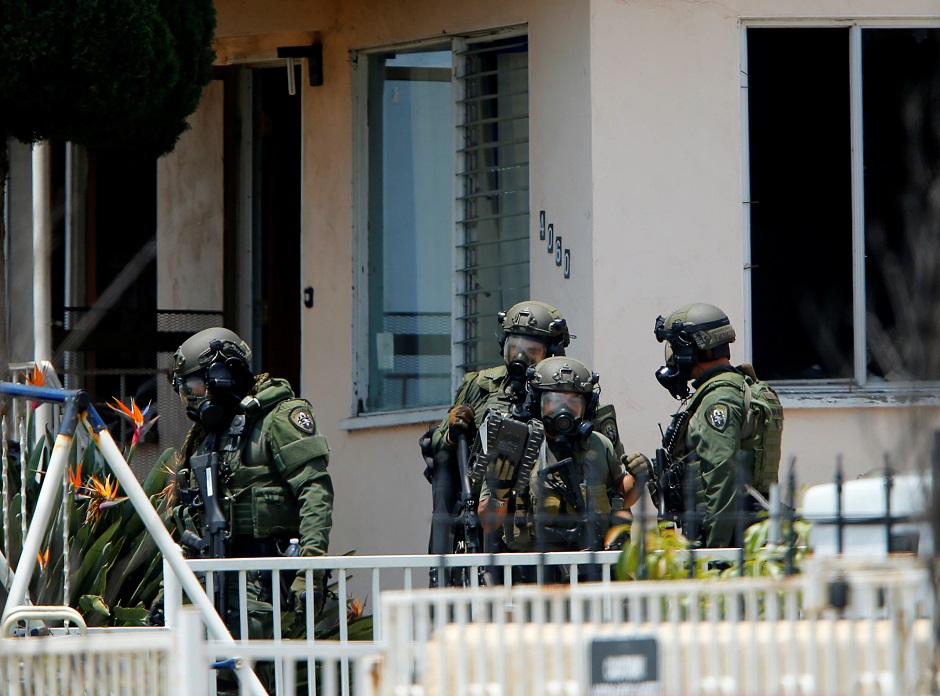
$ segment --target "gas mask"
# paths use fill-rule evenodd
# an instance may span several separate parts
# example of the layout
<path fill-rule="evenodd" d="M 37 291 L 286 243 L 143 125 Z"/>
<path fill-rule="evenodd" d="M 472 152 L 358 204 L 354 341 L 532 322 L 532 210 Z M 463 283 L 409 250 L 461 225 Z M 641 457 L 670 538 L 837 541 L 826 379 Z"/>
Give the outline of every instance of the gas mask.
<path fill-rule="evenodd" d="M 556 443 L 567 444 L 583 441 L 593 431 L 593 423 L 583 420 L 586 407 L 584 395 L 576 392 L 546 391 L 541 394 L 540 403 L 541 418 L 546 432 Z"/>
<path fill-rule="evenodd" d="M 528 369 L 546 357 L 547 347 L 543 341 L 523 335 L 515 335 L 509 334 L 503 346 L 503 356 L 506 363 L 508 372 L 507 389 L 512 390 L 516 396 L 520 397 L 524 394 Z"/>
<path fill-rule="evenodd" d="M 655 373 L 656 378 L 660 385 L 669 391 L 674 398 L 681 400 L 687 398 L 690 393 L 688 385 L 692 370 L 697 363 L 697 358 L 693 345 L 677 340 L 677 345 L 675 349 L 668 341 L 665 346 L 665 365 L 660 367 Z"/>
<path fill-rule="evenodd" d="M 241 398 L 239 372 L 245 372 L 238 360 L 229 359 L 211 364 L 205 369 L 175 380 L 178 392 L 185 407 L 187 416 L 210 432 L 220 432 L 227 427 L 236 414 Z"/>
<path fill-rule="evenodd" d="M 514 366 L 521 366 L 521 372 L 524 377 L 527 368 L 536 364 L 547 356 L 547 347 L 543 341 L 526 335 L 510 334 L 506 339 L 503 348 L 503 357 L 511 372 Z"/>

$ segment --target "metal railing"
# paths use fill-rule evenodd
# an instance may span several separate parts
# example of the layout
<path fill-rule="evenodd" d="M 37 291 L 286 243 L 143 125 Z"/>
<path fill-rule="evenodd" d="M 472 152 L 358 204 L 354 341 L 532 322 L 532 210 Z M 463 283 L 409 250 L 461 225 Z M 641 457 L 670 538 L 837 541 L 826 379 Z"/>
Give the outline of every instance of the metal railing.
<path fill-rule="evenodd" d="M 278 694 L 313 693 L 323 696 L 338 696 L 342 689 L 357 696 L 374 696 L 378 685 L 380 661 L 373 645 L 352 645 L 288 643 L 276 644 L 271 641 L 229 642 L 207 639 L 202 619 L 193 607 L 187 607 L 178 614 L 179 624 L 173 631 L 160 629 L 99 631 L 86 636 L 64 636 L 5 640 L 0 651 L 0 692 L 7 696 L 74 696 L 114 696 L 121 693 L 139 696 L 204 696 L 215 691 L 215 670 L 237 665 L 249 665 L 278 659 L 285 667 L 275 688 Z"/>
<path fill-rule="evenodd" d="M 595 584 L 555 589 L 533 587 L 426 590 L 422 592 L 389 592 L 383 598 L 383 618 L 388 639 L 381 694 L 419 696 L 483 693 L 522 695 L 563 694 L 818 694 L 927 694 L 935 680 L 933 621 L 934 607 L 926 570 L 919 563 L 894 561 L 882 567 L 838 562 L 810 567 L 805 575 L 788 578 L 749 578 L 718 582 L 686 581 Z"/>

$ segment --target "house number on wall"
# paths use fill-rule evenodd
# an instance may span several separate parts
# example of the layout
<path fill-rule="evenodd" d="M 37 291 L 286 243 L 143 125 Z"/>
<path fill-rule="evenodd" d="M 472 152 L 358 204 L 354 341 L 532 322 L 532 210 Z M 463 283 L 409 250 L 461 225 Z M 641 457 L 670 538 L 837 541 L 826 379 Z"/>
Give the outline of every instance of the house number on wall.
<path fill-rule="evenodd" d="M 561 268 L 565 279 L 570 278 L 571 264 L 571 254 L 570 249 L 562 247 L 562 239 L 561 235 L 555 236 L 554 223 L 547 223 L 545 210 L 539 212 L 539 239 L 546 241 L 546 249 L 547 253 L 553 255 L 556 267 Z"/>

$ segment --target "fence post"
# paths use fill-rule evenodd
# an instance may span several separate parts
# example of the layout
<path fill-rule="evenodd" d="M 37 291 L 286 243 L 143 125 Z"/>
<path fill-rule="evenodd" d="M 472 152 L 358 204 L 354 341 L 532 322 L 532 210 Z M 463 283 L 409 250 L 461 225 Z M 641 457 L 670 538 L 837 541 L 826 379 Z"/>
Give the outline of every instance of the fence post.
<path fill-rule="evenodd" d="M 164 613 L 164 624 L 167 629 L 175 628 L 179 625 L 182 602 L 182 587 L 168 559 L 164 555 L 163 562 L 163 591 Z"/>
<path fill-rule="evenodd" d="M 843 502 L 843 490 L 844 478 L 842 462 L 842 458 L 839 454 L 837 458 L 835 475 L 836 511 L 837 551 L 838 555 L 842 555 L 844 550 L 844 522 L 842 506 Z"/>
<path fill-rule="evenodd" d="M 173 644 L 175 654 L 171 655 L 169 672 L 171 681 L 169 692 L 181 696 L 200 696 L 206 693 L 209 687 L 209 657 L 205 648 L 206 644 L 205 630 L 197 609 L 190 607 L 179 610 L 177 617 L 178 625 L 173 633 L 176 637 Z"/>

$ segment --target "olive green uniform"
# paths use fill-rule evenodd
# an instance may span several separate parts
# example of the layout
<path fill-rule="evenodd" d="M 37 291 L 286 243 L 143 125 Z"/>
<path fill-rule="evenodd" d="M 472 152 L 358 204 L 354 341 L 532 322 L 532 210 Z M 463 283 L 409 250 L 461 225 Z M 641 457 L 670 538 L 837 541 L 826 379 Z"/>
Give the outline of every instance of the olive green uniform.
<path fill-rule="evenodd" d="M 428 552 L 434 554 L 449 553 L 454 550 L 447 530 L 451 524 L 460 495 L 460 484 L 457 468 L 455 446 L 447 442 L 448 420 L 446 416 L 431 435 L 431 447 L 434 454 L 434 465 L 431 473 L 432 495 L 432 525 Z M 452 408 L 464 404 L 473 408 L 475 425 L 479 428 L 488 409 L 492 409 L 508 414 L 512 405 L 507 390 L 508 367 L 503 364 L 485 370 L 466 373 L 455 396 Z M 599 408 L 594 430 L 606 434 L 605 438 L 618 456 L 623 454 L 623 447 L 620 442 L 614 406 L 608 405 Z"/>
<path fill-rule="evenodd" d="M 570 456 L 574 461 L 572 472 L 573 483 L 580 486 L 586 508 L 596 515 L 597 526 L 591 533 L 590 543 L 596 548 L 600 548 L 609 523 L 613 498 L 621 495 L 623 478 L 627 473 L 609 438 L 593 431 L 587 439 L 570 450 L 559 448 L 547 440 L 539 463 L 530 476 L 528 500 L 517 499 L 509 511 L 504 531 L 505 539 L 510 550 L 520 552 L 539 550 L 553 551 L 564 550 L 579 550 L 585 540 L 567 542 L 550 532 L 544 533 L 544 527 L 572 530 L 579 525 L 574 507 L 542 482 L 537 472 Z M 484 483 L 480 500 L 490 497 L 488 486 Z"/>
<path fill-rule="evenodd" d="M 332 522 L 333 488 L 327 468 L 329 448 L 325 437 L 319 433 L 314 414 L 308 401 L 295 397 L 286 380 L 268 378 L 262 375 L 253 391 L 258 403 L 246 416 L 236 416 L 228 430 L 218 435 L 215 449 L 223 454 L 228 473 L 220 482 L 226 493 L 223 509 L 231 535 L 227 550 L 231 557 L 273 556 L 283 552 L 290 537 L 299 537 L 302 556 L 319 556 L 327 553 Z M 267 592 L 258 577 L 249 583 L 251 621 L 249 631 L 252 637 L 270 637 L 270 605 L 266 604 Z M 208 449 L 206 432 L 195 425 L 186 438 L 180 470 L 184 479 L 192 457 Z M 177 527 L 201 534 L 203 529 L 199 515 L 181 505 L 175 511 Z M 302 586 L 303 572 L 298 572 L 294 587 Z M 238 627 L 237 617 L 229 616 L 229 625 Z M 237 594 L 230 594 L 232 608 L 236 607 Z"/>
<path fill-rule="evenodd" d="M 511 407 L 509 396 L 506 392 L 508 368 L 503 364 L 477 372 L 470 372 L 465 375 L 455 396 L 452 408 L 464 404 L 470 406 L 474 412 L 474 420 L 477 427 L 481 426 L 486 411 L 491 408 L 507 414 Z M 448 420 L 446 415 L 432 435 L 432 448 L 435 453 L 443 450 L 454 451 L 454 446 L 447 443 Z"/>
<path fill-rule="evenodd" d="M 753 500 L 740 490 L 736 471 L 742 469 L 744 482 L 754 484 L 754 450 L 742 448 L 742 430 L 746 417 L 744 390 L 748 388 L 745 376 L 735 368 L 722 365 L 709 369 L 691 383 L 695 391 L 687 407 L 689 417 L 683 432 L 679 432 L 673 458 L 686 464 L 686 475 L 694 477 L 696 488 L 697 511 L 703 515 L 701 537 L 707 547 L 726 547 L 741 543 L 741 539 L 735 539 L 736 519 L 739 509 L 747 514 L 753 511 Z M 751 522 L 742 519 L 742 529 Z M 758 491 L 766 496 L 768 491 Z"/>

